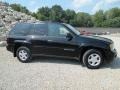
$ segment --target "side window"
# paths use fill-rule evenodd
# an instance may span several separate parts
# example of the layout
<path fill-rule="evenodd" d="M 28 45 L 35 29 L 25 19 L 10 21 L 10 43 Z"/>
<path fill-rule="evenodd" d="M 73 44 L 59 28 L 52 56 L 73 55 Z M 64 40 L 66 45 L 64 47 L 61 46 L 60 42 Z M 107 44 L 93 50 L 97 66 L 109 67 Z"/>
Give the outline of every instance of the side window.
<path fill-rule="evenodd" d="M 60 33 L 59 31 L 60 36 L 65 36 L 70 32 L 64 27 L 60 27 L 60 31 L 59 29 Z"/>
<path fill-rule="evenodd" d="M 48 26 L 48 30 L 49 28 L 48 32 L 48 36 L 52 36 L 61 37 L 66 37 L 67 33 L 69 33 L 68 29 L 62 25 L 60 24 L 54 23 L 50 23 Z"/>
<path fill-rule="evenodd" d="M 42 36 L 46 36 L 48 31 L 47 24 L 42 23 L 40 24 L 35 24 L 34 30 L 35 28 L 35 34 L 38 35 Z"/>
<path fill-rule="evenodd" d="M 11 35 L 24 36 L 28 35 L 33 29 L 33 25 L 31 24 L 23 23 L 19 23 L 21 24 L 16 24 L 11 31 L 10 34 Z"/>

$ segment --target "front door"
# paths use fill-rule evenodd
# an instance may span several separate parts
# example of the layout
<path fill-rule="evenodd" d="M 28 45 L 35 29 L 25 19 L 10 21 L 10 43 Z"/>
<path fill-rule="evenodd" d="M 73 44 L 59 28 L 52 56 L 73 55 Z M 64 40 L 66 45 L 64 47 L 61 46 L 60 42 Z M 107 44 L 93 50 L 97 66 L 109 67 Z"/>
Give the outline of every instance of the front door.
<path fill-rule="evenodd" d="M 49 55 L 64 56 L 70 57 L 74 57 L 78 56 L 77 54 L 78 46 L 76 42 L 75 35 L 72 34 L 64 25 L 56 23 L 49 23 L 48 26 L 48 34 L 46 38 L 48 46 L 47 50 L 48 48 L 48 50 L 47 54 Z M 71 40 L 68 40 L 66 37 L 66 35 L 69 33 L 71 33 L 73 37 Z"/>

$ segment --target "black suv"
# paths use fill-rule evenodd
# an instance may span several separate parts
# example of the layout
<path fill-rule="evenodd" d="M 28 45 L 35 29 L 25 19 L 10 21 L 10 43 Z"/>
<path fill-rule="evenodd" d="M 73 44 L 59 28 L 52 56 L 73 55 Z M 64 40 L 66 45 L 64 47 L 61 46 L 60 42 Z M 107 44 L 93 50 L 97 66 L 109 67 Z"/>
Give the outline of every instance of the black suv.
<path fill-rule="evenodd" d="M 24 63 L 31 61 L 32 57 L 35 56 L 43 55 L 46 56 L 50 56 L 69 57 L 74 58 L 80 60 L 85 65 L 89 68 L 94 69 L 99 68 L 103 63 L 103 61 L 110 61 L 117 56 L 116 50 L 114 49 L 114 45 L 112 40 L 106 38 L 95 36 L 89 36 L 81 35 L 79 31 L 75 30 L 71 25 L 63 23 L 49 22 L 40 22 L 38 23 L 17 23 L 9 33 L 7 37 L 7 50 L 13 52 L 14 57 L 18 56 L 17 57 L 19 60 L 20 61 Z"/>

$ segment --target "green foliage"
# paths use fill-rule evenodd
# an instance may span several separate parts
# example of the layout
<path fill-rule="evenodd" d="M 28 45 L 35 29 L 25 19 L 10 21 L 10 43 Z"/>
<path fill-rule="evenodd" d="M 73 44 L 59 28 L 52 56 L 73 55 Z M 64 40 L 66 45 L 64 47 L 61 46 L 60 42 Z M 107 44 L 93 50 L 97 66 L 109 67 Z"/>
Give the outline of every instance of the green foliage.
<path fill-rule="evenodd" d="M 22 6 L 19 4 L 12 4 L 10 5 L 14 10 L 28 14 L 30 14 L 37 19 L 44 21 L 46 20 L 49 21 L 54 21 L 59 22 L 68 23 L 74 26 L 79 27 L 94 27 L 92 26 L 97 27 L 120 27 L 120 8 L 113 8 L 105 12 L 102 10 L 97 11 L 94 15 L 91 15 L 87 13 L 81 12 L 75 13 L 75 11 L 74 10 L 66 9 L 68 10 L 63 10 L 63 8 L 61 6 L 57 5 L 52 6 L 51 8 L 45 7 L 43 7 L 39 8 L 37 12 L 31 13 L 30 12 L 27 8 Z"/>
<path fill-rule="evenodd" d="M 77 26 L 82 27 L 89 27 L 93 26 L 93 23 L 91 17 L 88 13 L 86 13 L 80 12 L 82 13 L 77 13 L 76 17 L 75 18 L 75 19 Z"/>
<path fill-rule="evenodd" d="M 62 8 L 60 8 L 62 7 L 58 5 L 54 5 L 54 7 L 53 5 L 50 11 L 50 20 L 53 21 L 61 22 L 62 21 L 63 13 L 64 13 Z"/>
<path fill-rule="evenodd" d="M 35 13 L 31 13 L 31 15 L 37 19 L 37 14 Z"/>
<path fill-rule="evenodd" d="M 104 12 L 101 10 L 98 11 L 98 13 L 97 11 L 93 17 L 94 26 L 97 27 L 101 27 L 102 26 L 102 22 L 104 22 L 105 18 Z"/>
<path fill-rule="evenodd" d="M 47 7 L 41 7 L 43 8 L 39 8 L 36 14 L 37 19 L 42 20 L 49 20 L 50 13 L 50 9 Z"/>
<path fill-rule="evenodd" d="M 30 14 L 30 12 L 26 7 L 22 6 L 19 4 L 13 4 L 9 5 L 11 6 L 13 10 L 24 13 L 29 14 Z"/>
<path fill-rule="evenodd" d="M 120 17 L 120 9 L 118 8 L 113 8 L 105 12 L 106 18 L 107 19 L 112 19 L 116 17 Z"/>
<path fill-rule="evenodd" d="M 74 24 L 73 23 L 76 15 L 75 11 L 68 9 L 65 11 L 64 10 L 66 23 Z"/>
<path fill-rule="evenodd" d="M 116 18 L 106 20 L 102 23 L 102 27 L 120 27 L 120 17 L 114 17 Z"/>

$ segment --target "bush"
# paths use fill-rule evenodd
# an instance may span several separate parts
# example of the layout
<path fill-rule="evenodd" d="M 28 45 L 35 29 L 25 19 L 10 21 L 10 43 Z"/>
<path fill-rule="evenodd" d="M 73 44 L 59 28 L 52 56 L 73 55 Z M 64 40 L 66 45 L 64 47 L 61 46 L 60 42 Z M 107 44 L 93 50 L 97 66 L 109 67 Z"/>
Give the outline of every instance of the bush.
<path fill-rule="evenodd" d="M 120 27 L 120 17 L 117 17 L 113 19 L 106 20 L 102 23 L 102 27 Z"/>

